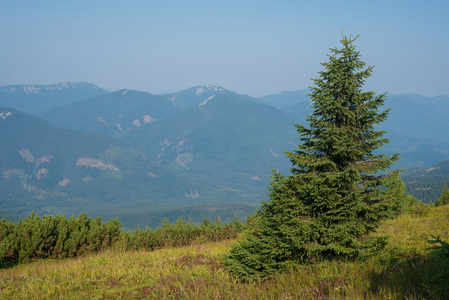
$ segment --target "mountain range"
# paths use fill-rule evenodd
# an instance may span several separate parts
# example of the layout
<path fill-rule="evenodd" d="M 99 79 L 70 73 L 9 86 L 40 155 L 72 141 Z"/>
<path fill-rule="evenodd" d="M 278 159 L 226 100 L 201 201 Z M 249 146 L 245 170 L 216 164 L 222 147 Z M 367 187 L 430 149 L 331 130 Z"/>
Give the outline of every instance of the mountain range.
<path fill-rule="evenodd" d="M 0 107 L 10 107 L 15 108 L 23 112 L 31 114 L 35 114 L 57 107 L 67 105 L 80 100 L 109 93 L 106 90 L 102 89 L 95 85 L 83 82 L 63 82 L 58 84 L 46 85 L 37 85 L 35 84 L 0 86 Z"/>
<path fill-rule="evenodd" d="M 176 115 L 180 110 L 164 97 L 150 94 L 151 93 L 124 89 L 95 97 L 95 96 L 66 105 L 51 109 L 36 115 L 62 128 L 99 133 L 116 137 L 120 137 L 133 130 L 137 130 L 150 125 L 170 115 Z"/>
<path fill-rule="evenodd" d="M 272 167 L 286 174 L 292 165 L 282 152 L 295 149 L 298 137 L 293 123 L 306 124 L 306 115 L 313 112 L 307 90 L 287 92 L 256 98 L 236 93 L 215 85 L 196 86 L 176 93 L 160 95 L 126 89 L 109 93 L 89 83 L 63 83 L 49 86 L 31 85 L 0 87 L 0 91 L 9 90 L 7 96 L 0 96 L 0 104 L 7 103 L 14 108 L 2 108 L 0 140 L 8 142 L 0 149 L 1 199 L 0 213 L 23 215 L 32 208 L 43 214 L 88 212 L 106 217 L 120 216 L 127 226 L 156 226 L 164 216 L 198 219 L 205 216 L 232 218 L 235 214 L 242 218 L 254 209 L 265 197 Z M 427 168 L 449 158 L 448 131 L 449 117 L 444 114 L 449 104 L 449 98 L 445 96 L 431 98 L 405 94 L 388 96 L 385 107 L 391 107 L 389 118 L 378 128 L 386 131 L 391 143 L 379 150 L 389 154 L 400 153 L 401 159 L 394 167 L 411 169 L 416 167 Z M 28 205 L 31 199 L 41 199 L 42 205 Z M 23 114 L 16 109 L 35 115 Z"/>
<path fill-rule="evenodd" d="M 384 107 L 382 109 L 390 108 L 388 119 L 377 128 L 387 132 L 385 136 L 390 140 L 390 143 L 385 145 L 380 151 L 390 154 L 399 153 L 401 157 L 400 161 L 394 165 L 398 168 L 429 167 L 441 161 L 449 159 L 449 117 L 445 111 L 449 111 L 449 96 L 427 97 L 414 94 L 400 94 L 398 95 L 387 95 Z M 313 113 L 313 107 L 307 95 L 308 90 L 301 90 L 294 92 L 285 92 L 274 95 L 258 98 L 268 103 L 278 107 L 287 114 L 295 117 L 298 124 L 307 124 L 305 116 Z"/>
<path fill-rule="evenodd" d="M 209 181 L 225 183 L 232 183 L 232 187 L 239 190 L 241 185 L 247 185 L 246 190 L 258 185 L 263 188 L 267 186 L 272 167 L 285 171 L 289 169 L 290 164 L 283 154 L 282 150 L 290 150 L 295 147 L 297 136 L 292 124 L 296 118 L 287 115 L 280 110 L 248 96 L 238 94 L 217 86 L 208 85 L 190 88 L 175 94 L 158 96 L 136 91 L 124 90 L 77 102 L 39 114 L 40 117 L 62 128 L 94 132 L 118 137 L 136 149 L 144 153 L 152 160 L 176 170 L 193 176 L 202 177 Z M 263 197 L 263 192 L 258 192 L 256 197 Z"/>

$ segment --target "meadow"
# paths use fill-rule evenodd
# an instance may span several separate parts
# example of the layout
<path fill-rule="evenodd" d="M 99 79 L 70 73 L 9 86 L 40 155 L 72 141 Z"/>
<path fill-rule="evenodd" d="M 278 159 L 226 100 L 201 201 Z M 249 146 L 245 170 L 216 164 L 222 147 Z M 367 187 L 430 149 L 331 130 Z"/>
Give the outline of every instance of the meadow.
<path fill-rule="evenodd" d="M 222 258 L 236 239 L 226 239 L 215 242 L 197 239 L 186 246 L 177 247 L 169 246 L 154 251 L 142 250 L 126 250 L 123 245 L 117 244 L 111 248 L 98 252 L 74 258 L 60 259 L 42 259 L 0 270 L 0 299 L 7 299 L 166 299 L 449 299 L 447 247 L 444 260 L 442 243 L 431 244 L 428 240 L 434 240 L 438 236 L 444 241 L 449 240 L 449 206 L 436 207 L 422 204 L 413 206 L 397 218 L 384 223 L 375 234 L 390 236 L 390 243 L 380 255 L 364 261 L 329 261 L 306 265 L 299 265 L 267 281 L 251 283 L 240 282 L 226 271 Z M 428 249 L 435 245 L 437 250 Z"/>

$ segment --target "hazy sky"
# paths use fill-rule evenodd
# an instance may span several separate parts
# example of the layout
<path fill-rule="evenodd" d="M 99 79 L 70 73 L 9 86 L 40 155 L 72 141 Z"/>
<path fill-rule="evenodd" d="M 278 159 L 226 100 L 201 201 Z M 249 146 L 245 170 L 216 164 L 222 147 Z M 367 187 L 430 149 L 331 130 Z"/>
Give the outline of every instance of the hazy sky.
<path fill-rule="evenodd" d="M 326 0 L 271 0 L 178 1 L 172 0 L 119 1 L 11 0 L 0 1 L 0 85 L 21 84 L 50 84 L 65 81 L 86 81 L 111 90 L 125 88 L 160 93 L 176 91 L 200 84 L 217 84 L 233 91 L 257 97 L 283 91 L 307 88 L 322 68 L 321 63 L 326 61 L 329 48 L 339 46 L 342 29 L 345 34 L 361 35 L 355 44 L 367 65 L 375 65 L 373 76 L 366 81 L 365 89 L 381 93 L 416 93 L 428 96 L 449 94 L 449 1 L 379 0 Z"/>

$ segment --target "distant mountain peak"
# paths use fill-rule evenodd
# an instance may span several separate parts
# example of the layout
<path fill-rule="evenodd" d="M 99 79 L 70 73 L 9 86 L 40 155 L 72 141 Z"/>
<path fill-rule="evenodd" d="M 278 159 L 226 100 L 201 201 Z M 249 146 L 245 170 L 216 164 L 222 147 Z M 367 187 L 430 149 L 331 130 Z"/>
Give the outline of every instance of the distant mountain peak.
<path fill-rule="evenodd" d="M 197 95 L 198 96 L 200 96 L 204 94 L 209 94 L 215 92 L 220 92 L 227 91 L 227 90 L 220 86 L 212 84 L 206 84 L 204 85 L 196 86 L 182 90 L 181 91 L 174 94 L 170 97 L 169 98 L 170 101 L 175 102 L 178 95 L 184 94 L 187 93 L 193 93 Z"/>
<path fill-rule="evenodd" d="M 234 93 L 220 86 L 212 84 L 207 84 L 203 85 L 188 88 L 176 93 L 167 95 L 167 99 L 173 103 L 176 106 L 180 108 L 185 108 L 194 106 L 198 105 L 203 106 L 209 101 L 214 98 L 218 94 L 226 93 L 229 94 L 234 94 Z"/>

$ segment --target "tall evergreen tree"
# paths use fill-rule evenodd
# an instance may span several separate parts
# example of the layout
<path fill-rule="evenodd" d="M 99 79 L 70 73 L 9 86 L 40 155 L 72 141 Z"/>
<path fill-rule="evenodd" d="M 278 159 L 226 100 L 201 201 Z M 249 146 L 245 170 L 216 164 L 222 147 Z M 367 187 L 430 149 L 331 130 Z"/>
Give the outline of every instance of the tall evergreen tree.
<path fill-rule="evenodd" d="M 374 154 L 375 150 L 381 148 L 389 140 L 383 137 L 385 131 L 376 131 L 374 126 L 386 120 L 389 109 L 380 112 L 379 108 L 384 104 L 385 94 L 375 96 L 375 92 L 363 92 L 362 87 L 364 82 L 371 74 L 373 67 L 364 68 L 366 64 L 360 60 L 360 54 L 355 50 L 354 39 L 342 37 L 342 49 L 333 48 L 328 62 L 322 64 L 325 70 L 319 73 L 319 78 L 315 80 L 310 95 L 314 110 L 313 114 L 307 117 L 309 129 L 302 125 L 296 125 L 301 141 L 296 151 L 286 153 L 293 165 L 290 175 L 284 176 L 274 171 L 269 192 L 269 201 L 263 203 L 246 231 L 243 239 L 233 246 L 225 259 L 229 270 L 243 280 L 258 280 L 267 278 L 294 263 L 305 263 L 323 259 L 364 257 L 382 249 L 388 240 L 384 237 L 369 237 L 368 234 L 376 229 L 381 221 L 399 212 L 404 198 L 404 185 L 397 170 L 386 173 L 400 156 L 396 155 Z"/>

